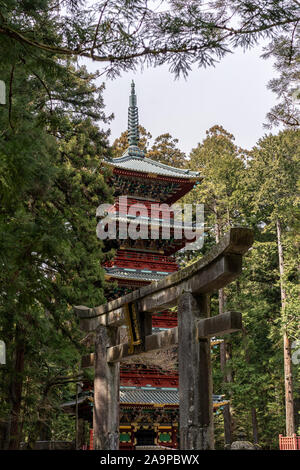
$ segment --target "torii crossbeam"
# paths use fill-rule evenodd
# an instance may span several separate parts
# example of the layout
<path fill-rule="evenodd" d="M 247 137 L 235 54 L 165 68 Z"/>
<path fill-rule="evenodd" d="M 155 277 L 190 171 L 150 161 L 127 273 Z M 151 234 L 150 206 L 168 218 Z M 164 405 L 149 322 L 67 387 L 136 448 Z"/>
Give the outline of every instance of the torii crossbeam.
<path fill-rule="evenodd" d="M 210 294 L 230 283 L 240 275 L 242 268 L 242 257 L 253 244 L 253 232 L 246 228 L 232 228 L 216 246 L 200 260 L 162 280 L 136 290 L 129 294 L 103 305 L 93 308 L 79 306 L 74 308 L 80 318 L 81 328 L 86 331 L 96 331 L 95 353 L 83 359 L 83 366 L 95 365 L 94 398 L 94 449 L 105 450 L 119 449 L 119 363 L 129 357 L 139 356 L 178 345 L 179 383 L 180 448 L 187 450 L 214 449 L 211 359 L 210 358 L 210 337 L 234 332 L 242 329 L 242 317 L 240 312 L 228 312 L 210 317 Z M 152 335 L 152 314 L 156 311 L 178 304 L 178 327 Z M 118 326 L 127 325 L 130 336 L 130 343 L 119 344 Z"/>

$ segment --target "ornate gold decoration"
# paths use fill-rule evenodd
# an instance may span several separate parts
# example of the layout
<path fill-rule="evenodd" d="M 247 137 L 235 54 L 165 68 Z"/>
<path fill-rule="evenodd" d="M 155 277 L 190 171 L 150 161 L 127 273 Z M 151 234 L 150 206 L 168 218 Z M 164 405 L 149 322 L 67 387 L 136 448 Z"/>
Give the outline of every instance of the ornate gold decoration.
<path fill-rule="evenodd" d="M 134 302 L 130 302 L 132 303 L 125 304 L 125 308 L 126 322 L 129 340 L 129 352 L 131 355 L 134 351 L 134 347 L 141 344 L 142 342 L 140 326 L 138 319 L 138 314 L 136 306 Z"/>

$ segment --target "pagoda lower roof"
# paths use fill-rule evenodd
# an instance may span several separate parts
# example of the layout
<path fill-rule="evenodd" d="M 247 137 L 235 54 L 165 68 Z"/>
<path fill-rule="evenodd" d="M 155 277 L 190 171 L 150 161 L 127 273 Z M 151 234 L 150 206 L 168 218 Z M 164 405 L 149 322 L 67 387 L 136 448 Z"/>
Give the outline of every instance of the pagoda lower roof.
<path fill-rule="evenodd" d="M 137 386 L 128 387 L 120 386 L 120 406 L 130 406 L 134 407 L 151 405 L 149 406 L 165 406 L 169 405 L 174 406 L 179 406 L 179 393 L 178 388 L 156 387 L 135 387 Z M 86 392 L 77 398 L 77 404 L 86 404 L 93 405 L 93 392 Z M 224 395 L 220 395 L 212 394 L 213 402 L 213 407 L 216 408 L 228 404 L 228 400 L 224 400 Z M 72 412 L 73 408 L 76 404 L 76 400 L 72 400 L 62 404 L 61 407 L 68 412 Z"/>
<path fill-rule="evenodd" d="M 173 177 L 186 180 L 191 180 L 192 179 L 197 180 L 200 176 L 199 172 L 195 172 L 188 169 L 176 168 L 150 159 L 146 157 L 137 155 L 133 155 L 132 152 L 125 152 L 121 157 L 115 158 L 110 160 L 106 159 L 106 163 L 114 167 L 126 170 L 133 172 L 144 173 L 152 175 L 159 175 L 167 177 Z"/>
<path fill-rule="evenodd" d="M 124 387 L 120 386 L 120 404 L 124 404 L 145 405 L 149 404 L 154 405 L 179 405 L 179 393 L 178 388 L 154 387 Z M 224 399 L 224 395 L 219 395 L 213 394 L 213 403 L 214 407 L 218 406 L 222 406 L 224 404 L 229 402 Z"/>
<path fill-rule="evenodd" d="M 155 387 L 124 387 L 120 386 L 120 404 L 151 404 L 163 404 L 178 405 L 179 401 L 179 396 L 177 388 L 171 389 Z"/>
<path fill-rule="evenodd" d="M 77 402 L 78 405 L 84 404 L 88 404 L 92 406 L 93 406 L 93 400 L 92 396 L 89 396 L 85 394 L 78 397 L 77 400 L 75 399 L 65 402 L 60 405 L 61 408 L 65 409 L 66 412 L 72 412 L 73 410 L 74 404 L 75 406 Z"/>
<path fill-rule="evenodd" d="M 110 268 L 105 266 L 105 269 L 106 278 L 124 279 L 133 280 L 153 281 L 157 281 L 164 278 L 172 272 L 165 272 L 145 270 L 134 269 L 115 267 Z"/>
<path fill-rule="evenodd" d="M 164 229 L 169 228 L 171 233 L 176 229 L 184 230 L 186 232 L 188 229 L 192 235 L 203 235 L 203 225 L 197 227 L 194 222 L 189 223 L 182 220 L 177 220 L 173 218 L 152 218 L 147 216 L 139 215 L 135 215 L 119 213 L 117 210 L 113 212 L 109 212 L 105 218 L 105 222 L 102 224 L 106 225 L 110 219 L 119 223 L 135 223 L 136 225 L 147 226 L 149 230 L 155 227 L 160 229 L 160 232 L 164 227 Z M 189 240 L 185 240 L 185 242 L 192 242 Z"/>
<path fill-rule="evenodd" d="M 186 245 L 186 241 L 184 238 L 180 239 L 175 239 L 173 236 L 170 240 L 161 238 L 155 240 L 155 249 L 153 248 L 153 239 L 139 239 L 135 240 L 130 238 L 124 239 L 115 239 L 115 240 L 107 238 L 105 242 L 107 249 L 112 248 L 116 249 L 129 250 L 133 252 L 140 251 L 138 252 L 148 253 L 152 255 L 158 255 L 171 256 L 180 250 Z"/>

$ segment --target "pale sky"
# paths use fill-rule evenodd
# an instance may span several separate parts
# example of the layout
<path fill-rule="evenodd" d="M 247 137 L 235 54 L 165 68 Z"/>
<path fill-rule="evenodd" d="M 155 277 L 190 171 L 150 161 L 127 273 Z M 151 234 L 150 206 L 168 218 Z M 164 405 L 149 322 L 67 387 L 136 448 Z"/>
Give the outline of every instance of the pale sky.
<path fill-rule="evenodd" d="M 182 78 L 175 80 L 173 75 L 169 72 L 167 66 L 163 66 L 155 68 L 145 68 L 144 71 L 123 73 L 121 77 L 114 80 L 99 79 L 99 83 L 105 81 L 106 89 L 104 93 L 104 98 L 107 114 L 114 113 L 115 119 L 110 123 L 111 135 L 110 139 L 111 143 L 127 128 L 127 113 L 131 79 L 135 80 L 139 112 L 139 122 L 151 133 L 154 138 L 163 133 L 168 132 L 179 140 L 178 147 L 187 154 L 205 137 L 205 131 L 215 124 L 221 125 L 235 136 L 237 145 L 250 149 L 268 131 L 262 127 L 266 114 L 276 102 L 276 97 L 267 87 L 268 81 L 275 76 L 272 60 L 260 59 L 261 47 L 247 51 L 237 50 L 234 54 L 228 55 L 217 64 L 215 68 L 211 67 L 206 69 L 194 67 L 186 80 Z M 99 64 L 89 61 L 85 61 L 88 70 L 93 71 L 99 68 Z M 274 133 L 279 132 L 275 128 Z"/>

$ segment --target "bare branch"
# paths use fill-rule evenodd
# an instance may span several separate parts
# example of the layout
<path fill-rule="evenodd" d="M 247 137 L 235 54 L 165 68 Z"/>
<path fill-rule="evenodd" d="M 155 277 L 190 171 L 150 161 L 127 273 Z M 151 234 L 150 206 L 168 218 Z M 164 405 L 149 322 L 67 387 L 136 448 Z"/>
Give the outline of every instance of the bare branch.
<path fill-rule="evenodd" d="M 95 33 L 93 44 L 91 50 L 90 56 L 94 59 L 94 57 L 93 53 L 96 46 L 97 35 L 98 35 L 100 23 L 101 23 L 104 12 L 107 6 L 109 0 L 107 0 L 104 5 L 101 11 L 98 22 Z"/>

